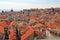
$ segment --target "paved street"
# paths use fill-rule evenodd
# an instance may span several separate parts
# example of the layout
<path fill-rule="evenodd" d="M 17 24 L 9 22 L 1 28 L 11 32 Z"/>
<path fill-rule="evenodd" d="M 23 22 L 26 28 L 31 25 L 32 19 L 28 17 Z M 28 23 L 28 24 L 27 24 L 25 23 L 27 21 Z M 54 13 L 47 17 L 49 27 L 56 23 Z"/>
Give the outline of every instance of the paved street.
<path fill-rule="evenodd" d="M 60 40 L 60 37 L 53 35 L 48 31 L 46 31 L 46 37 L 47 35 L 46 39 L 37 39 L 40 40 Z M 35 40 L 37 40 L 36 38 Z"/>

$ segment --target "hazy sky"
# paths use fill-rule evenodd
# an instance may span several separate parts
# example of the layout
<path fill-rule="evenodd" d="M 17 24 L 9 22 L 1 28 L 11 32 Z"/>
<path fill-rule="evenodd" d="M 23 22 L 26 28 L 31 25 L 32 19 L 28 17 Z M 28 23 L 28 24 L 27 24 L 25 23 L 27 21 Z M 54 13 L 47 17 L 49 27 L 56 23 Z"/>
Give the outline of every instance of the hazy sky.
<path fill-rule="evenodd" d="M 0 9 L 23 9 L 36 8 L 43 8 L 56 7 L 60 7 L 60 0 L 0 0 Z"/>

